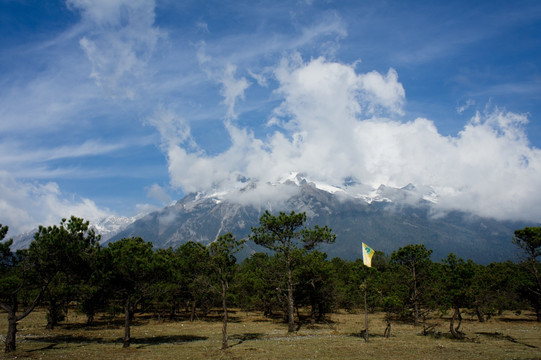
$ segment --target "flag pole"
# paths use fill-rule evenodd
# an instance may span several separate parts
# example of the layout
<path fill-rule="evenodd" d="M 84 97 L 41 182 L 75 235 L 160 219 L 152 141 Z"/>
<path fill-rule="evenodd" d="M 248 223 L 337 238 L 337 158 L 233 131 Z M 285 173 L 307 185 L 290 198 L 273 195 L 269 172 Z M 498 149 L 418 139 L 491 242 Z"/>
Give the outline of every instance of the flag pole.
<path fill-rule="evenodd" d="M 365 343 L 368 342 L 369 333 L 368 324 L 368 318 L 367 299 L 367 287 L 366 280 L 363 284 L 364 292 L 364 302 L 365 322 L 365 331 L 364 335 Z"/>
<path fill-rule="evenodd" d="M 364 336 L 365 342 L 368 342 L 369 335 L 368 322 L 367 294 L 367 278 L 360 287 L 364 294 L 364 300 L 365 322 L 365 329 Z M 363 242 L 362 245 L 363 264 L 370 268 L 371 266 L 371 261 L 374 254 L 374 250 Z"/>

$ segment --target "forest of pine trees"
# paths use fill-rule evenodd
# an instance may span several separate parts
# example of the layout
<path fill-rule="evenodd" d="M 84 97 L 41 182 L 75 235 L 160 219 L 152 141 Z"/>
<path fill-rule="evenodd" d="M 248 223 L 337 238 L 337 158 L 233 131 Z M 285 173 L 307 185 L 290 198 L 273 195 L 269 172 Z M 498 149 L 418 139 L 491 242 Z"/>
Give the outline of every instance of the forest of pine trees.
<path fill-rule="evenodd" d="M 16 349 L 17 324 L 39 305 L 47 310 L 47 327 L 51 329 L 62 322 L 68 310 L 74 307 L 87 317 L 87 324 L 91 325 L 97 313 L 123 314 L 125 318 L 123 343 L 125 347 L 130 346 L 130 323 L 138 313 L 152 314 L 159 319 L 173 319 L 181 312 L 193 320 L 206 314 L 212 309 L 224 309 L 223 347 L 227 347 L 227 310 L 233 308 L 260 311 L 266 316 L 283 316 L 285 322 L 291 321 L 291 307 L 304 309 L 312 323 L 324 320 L 326 315 L 336 309 L 356 310 L 365 306 L 360 284 L 365 286 L 369 311 L 384 311 L 389 325 L 395 320 L 408 321 L 421 327 L 432 317 L 442 314 L 450 314 L 449 328 L 453 337 L 461 338 L 461 318 L 467 313 L 482 322 L 505 310 L 533 309 L 541 322 L 541 268 L 538 258 L 541 253 L 541 228 L 527 228 L 516 231 L 513 241 L 522 257 L 515 262 L 511 261 L 481 265 L 457 257 L 451 253 L 445 259 L 432 260 L 431 251 L 421 244 L 408 245 L 388 254 L 376 251 L 371 268 L 364 266 L 362 260 L 348 261 L 337 258 L 330 259 L 315 246 L 321 242 L 334 242 L 330 228 L 304 228 L 302 215 L 293 213 L 274 216 L 268 213 L 260 220 L 261 227 L 252 229 L 251 239 L 267 245 L 269 253 L 256 253 L 238 263 L 234 255 L 245 242 L 226 233 L 208 246 L 189 241 L 175 249 L 154 249 L 151 242 L 138 238 L 126 238 L 100 248 L 99 237 L 84 220 L 74 217 L 62 220 L 58 226 L 40 227 L 28 249 L 11 251 L 12 240 L 0 241 L 0 306 L 7 314 L 6 353 Z M 0 225 L 0 240 L 4 240 L 8 227 Z"/>

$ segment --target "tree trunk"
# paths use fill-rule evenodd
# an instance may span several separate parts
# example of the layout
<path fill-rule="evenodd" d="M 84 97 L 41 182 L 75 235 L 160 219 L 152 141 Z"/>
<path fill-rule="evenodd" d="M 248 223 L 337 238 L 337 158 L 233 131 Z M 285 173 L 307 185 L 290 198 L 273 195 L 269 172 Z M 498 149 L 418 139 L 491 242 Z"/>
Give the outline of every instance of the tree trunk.
<path fill-rule="evenodd" d="M 317 317 L 317 304 L 315 301 L 311 301 L 311 308 L 310 321 L 311 325 L 314 325 L 316 323 Z"/>
<path fill-rule="evenodd" d="M 485 318 L 478 305 L 475 306 L 476 315 L 478 319 L 478 321 L 482 323 L 485 322 Z"/>
<path fill-rule="evenodd" d="M 0 302 L 0 307 L 8 313 L 8 332 L 6 336 L 5 345 L 5 352 L 11 352 L 16 350 L 16 342 L 17 322 L 23 319 L 31 313 L 35 308 L 41 299 L 50 281 L 50 279 L 45 282 L 40 291 L 34 299 L 20 315 L 17 315 L 18 307 L 18 301 L 17 294 L 13 294 L 10 299 L 10 303 Z"/>
<path fill-rule="evenodd" d="M 460 330 L 462 319 L 461 313 L 459 308 L 455 308 L 453 314 L 451 318 L 450 327 L 450 331 L 453 337 L 457 339 L 463 339 L 464 337 L 464 333 Z M 454 326 L 455 318 L 458 319 L 458 323 L 456 327 Z"/>
<path fill-rule="evenodd" d="M 319 305 L 318 303 L 318 314 L 317 321 L 322 321 L 324 317 L 326 312 L 326 308 L 320 303 Z"/>
<path fill-rule="evenodd" d="M 130 332 L 131 322 L 131 304 L 129 296 L 128 296 L 125 302 L 125 310 L 124 308 L 125 314 L 124 336 L 123 341 L 123 348 L 126 348 L 130 346 L 131 336 Z"/>
<path fill-rule="evenodd" d="M 419 324 L 419 306 L 417 302 L 418 301 L 415 301 L 414 306 L 414 326 L 418 326 Z"/>
<path fill-rule="evenodd" d="M 176 316 L 177 305 L 178 307 L 177 303 L 173 303 L 173 305 L 171 307 L 169 317 L 170 320 L 174 320 Z"/>
<path fill-rule="evenodd" d="M 8 353 L 16 350 L 16 342 L 17 324 L 17 320 L 16 311 L 10 311 L 8 314 L 8 332 L 5 341 L 5 352 Z"/>
<path fill-rule="evenodd" d="M 384 331 L 384 336 L 385 338 L 389 338 L 391 334 L 391 327 L 390 314 L 387 314 L 386 319 L 386 327 Z"/>
<path fill-rule="evenodd" d="M 49 330 L 53 330 L 56 325 L 58 325 L 58 314 L 59 310 L 58 305 L 55 299 L 51 299 L 49 302 L 49 307 L 47 317 L 47 322 L 46 329 Z"/>
<path fill-rule="evenodd" d="M 319 309 L 319 314 L 321 318 L 322 308 L 322 307 L 317 305 L 318 304 L 315 293 L 316 295 L 316 289 L 315 282 L 312 280 L 310 283 L 312 292 L 311 290 L 310 298 L 311 308 L 310 321 L 311 325 L 314 325 L 318 319 L 318 311 Z"/>
<path fill-rule="evenodd" d="M 95 316 L 94 312 L 90 312 L 88 313 L 87 314 L 87 319 L 86 324 L 87 326 L 91 326 L 93 324 L 94 320 L 94 316 Z"/>
<path fill-rule="evenodd" d="M 192 303 L 190 318 L 190 322 L 194 322 L 196 313 L 196 300 L 194 299 Z"/>
<path fill-rule="evenodd" d="M 419 312 L 418 295 L 417 284 L 416 269 L 414 264 L 412 268 L 413 275 L 413 279 L 414 283 L 413 282 L 414 287 L 413 291 L 414 291 L 413 295 L 414 307 L 414 326 L 418 326 L 419 324 Z"/>
<path fill-rule="evenodd" d="M 227 284 L 223 283 L 222 284 L 222 301 L 224 316 L 223 314 L 222 335 L 222 345 L 221 349 L 224 350 L 228 348 L 228 337 L 227 333 L 228 313 L 227 304 L 226 300 L 227 292 Z"/>
<path fill-rule="evenodd" d="M 288 294 L 287 298 L 288 306 L 288 332 L 290 333 L 295 331 L 294 310 L 295 310 L 294 301 L 293 287 L 292 280 L 292 273 L 290 261 L 288 259 L 288 281 L 287 285 L 288 289 L 287 288 Z"/>

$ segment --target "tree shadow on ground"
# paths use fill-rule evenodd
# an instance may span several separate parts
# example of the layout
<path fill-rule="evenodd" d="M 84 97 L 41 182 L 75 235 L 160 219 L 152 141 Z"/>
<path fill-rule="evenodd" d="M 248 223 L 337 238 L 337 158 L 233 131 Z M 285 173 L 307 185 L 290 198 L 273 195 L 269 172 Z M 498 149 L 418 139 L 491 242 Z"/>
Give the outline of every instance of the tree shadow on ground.
<path fill-rule="evenodd" d="M 131 343 L 139 345 L 137 348 L 143 348 L 149 346 L 165 344 L 177 344 L 198 341 L 203 341 L 209 338 L 204 336 L 186 335 L 171 335 L 169 336 L 143 337 L 132 338 Z M 122 339 L 119 339 L 119 342 L 122 342 Z"/>
<path fill-rule="evenodd" d="M 122 338 L 111 339 L 105 340 L 99 337 L 76 336 L 68 335 L 56 335 L 58 336 L 37 337 L 26 339 L 27 342 L 37 342 L 50 343 L 46 346 L 42 348 L 27 351 L 32 352 L 41 351 L 54 349 L 58 344 L 89 344 L 93 343 L 98 344 L 117 344 L 121 345 L 124 342 Z M 131 344 L 138 345 L 137 348 L 141 348 L 149 346 L 164 344 L 176 344 L 197 341 L 207 340 L 209 337 L 190 335 L 172 335 L 170 336 L 140 337 L 133 337 L 131 340 Z"/>
<path fill-rule="evenodd" d="M 64 344 L 85 344 L 98 343 L 96 344 L 113 343 L 117 341 L 103 340 L 103 338 L 95 337 L 78 336 L 66 335 L 59 335 L 55 336 L 51 336 L 37 337 L 27 338 L 23 341 L 30 343 L 34 342 L 39 343 L 49 343 L 44 347 L 26 351 L 26 352 L 31 353 L 39 351 L 53 350 L 57 345 Z"/>
<path fill-rule="evenodd" d="M 68 322 L 59 324 L 58 327 L 68 330 L 79 330 L 90 329 L 95 330 L 117 328 L 123 328 L 125 321 L 123 317 L 117 316 L 102 316 L 93 321 L 92 324 L 80 323 L 70 323 Z M 152 314 L 137 314 L 132 321 L 131 326 L 135 327 L 147 325 L 150 321 L 167 322 L 190 322 L 190 315 L 178 314 L 173 317 L 174 318 L 164 317 L 160 318 Z M 210 314 L 196 316 L 194 321 L 200 321 L 212 323 L 216 322 L 220 324 L 223 320 L 223 314 L 219 313 L 214 314 Z M 230 312 L 228 320 L 229 323 L 241 323 L 242 321 L 240 316 L 231 315 L 237 312 Z"/>
<path fill-rule="evenodd" d="M 173 316 L 159 316 L 155 314 L 145 313 L 143 314 L 137 314 L 136 319 L 143 321 L 174 322 L 191 322 L 191 315 L 186 313 L 177 313 Z M 204 314 L 195 314 L 194 321 L 215 322 L 222 322 L 223 318 L 223 312 L 212 311 Z M 241 316 L 236 316 L 237 311 L 228 311 L 228 321 L 234 323 L 238 323 L 242 322 Z M 122 318 L 121 321 L 125 321 Z"/>
<path fill-rule="evenodd" d="M 507 335 L 497 332 L 476 332 L 475 334 L 481 335 L 493 338 L 505 340 L 528 347 L 533 348 L 538 348 L 537 346 L 521 342 L 511 336 Z"/>
<path fill-rule="evenodd" d="M 296 331 L 300 331 L 301 327 L 305 327 L 308 329 L 318 329 L 324 327 L 328 327 L 334 330 L 336 322 L 326 317 L 323 318 L 318 320 L 314 323 L 312 323 L 312 319 L 308 316 L 301 316 L 298 321 L 296 321 L 297 326 Z"/>
<path fill-rule="evenodd" d="M 287 318 L 282 314 L 276 314 L 272 313 L 274 314 L 264 316 L 264 318 L 253 319 L 252 321 L 258 323 L 276 322 L 278 321 L 287 323 Z"/>
<path fill-rule="evenodd" d="M 238 342 L 229 346 L 230 348 L 241 344 L 246 341 L 248 341 L 259 340 L 263 338 L 264 334 L 262 333 L 246 333 L 244 334 L 232 335 L 229 340 L 239 340 Z"/>
<path fill-rule="evenodd" d="M 24 342 L 38 342 L 58 344 L 67 343 L 111 343 L 116 341 L 109 340 L 105 340 L 99 337 L 75 336 L 71 335 L 57 335 L 53 336 L 49 336 L 26 338 Z"/>
<path fill-rule="evenodd" d="M 535 315 L 531 317 L 533 318 L 528 318 L 520 317 L 522 318 L 503 317 L 499 318 L 498 320 L 503 322 L 514 323 L 528 323 L 537 322 Z"/>
<path fill-rule="evenodd" d="M 364 330 L 360 332 L 350 333 L 349 336 L 352 337 L 360 338 L 364 340 L 365 336 L 365 332 Z M 372 338 L 383 338 L 384 336 L 380 334 L 374 333 L 370 333 L 369 331 L 369 339 Z"/>
<path fill-rule="evenodd" d="M 99 330 L 117 328 L 123 328 L 125 322 L 124 318 L 109 318 L 103 319 L 94 320 L 92 324 L 80 323 L 62 323 L 58 325 L 58 327 L 67 330 L 84 330 L 86 329 Z M 143 318 L 137 316 L 131 321 L 131 326 L 135 327 L 147 325 L 149 323 Z"/>

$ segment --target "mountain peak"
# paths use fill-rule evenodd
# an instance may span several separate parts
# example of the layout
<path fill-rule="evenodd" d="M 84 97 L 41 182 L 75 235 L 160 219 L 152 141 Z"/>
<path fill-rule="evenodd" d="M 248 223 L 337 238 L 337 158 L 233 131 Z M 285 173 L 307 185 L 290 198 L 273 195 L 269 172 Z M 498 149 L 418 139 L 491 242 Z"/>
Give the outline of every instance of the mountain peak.
<path fill-rule="evenodd" d="M 335 244 L 322 246 L 321 250 L 327 252 L 330 257 L 341 257 L 345 259 L 354 259 L 361 256 L 360 241 L 368 242 L 376 249 L 390 253 L 404 245 L 422 243 L 434 251 L 434 259 L 442 259 L 451 251 L 462 257 L 470 258 L 481 263 L 504 260 L 512 251 L 511 237 L 514 230 L 523 224 L 508 224 L 489 219 L 474 217 L 466 213 L 450 212 L 438 217 L 431 216 L 431 203 L 423 198 L 430 194 L 431 188 L 409 184 L 401 189 L 383 185 L 364 194 L 352 192 L 360 186 L 345 189 L 310 181 L 301 175 L 295 174 L 278 183 L 249 182 L 242 189 L 204 194 L 188 195 L 175 204 L 150 214 L 129 225 L 109 241 L 114 241 L 124 237 L 139 236 L 154 243 L 156 247 L 176 247 L 188 241 L 196 241 L 206 245 L 213 241 L 221 234 L 231 232 L 238 239 L 247 238 L 251 228 L 258 226 L 259 219 L 264 211 L 306 212 L 307 226 L 328 225 L 338 237 Z M 248 242 L 241 258 L 263 249 L 252 243 Z M 493 231 L 486 231 L 487 227 Z"/>

